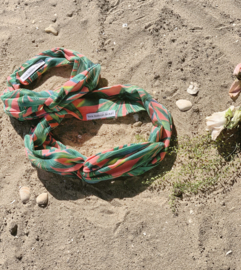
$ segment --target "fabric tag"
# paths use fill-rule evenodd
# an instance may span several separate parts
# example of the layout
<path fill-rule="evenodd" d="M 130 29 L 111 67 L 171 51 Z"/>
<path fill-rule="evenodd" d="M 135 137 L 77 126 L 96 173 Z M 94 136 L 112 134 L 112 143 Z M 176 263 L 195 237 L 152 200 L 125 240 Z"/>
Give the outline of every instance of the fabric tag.
<path fill-rule="evenodd" d="M 104 118 L 111 117 L 115 117 L 116 112 L 114 111 L 116 110 L 112 110 L 108 111 L 95 113 L 90 113 L 86 115 L 87 120 L 91 120 Z"/>
<path fill-rule="evenodd" d="M 28 78 L 39 68 L 45 64 L 45 60 L 44 62 L 42 59 L 40 60 L 33 65 L 23 74 L 22 75 L 20 78 L 21 81 L 23 82 Z"/>

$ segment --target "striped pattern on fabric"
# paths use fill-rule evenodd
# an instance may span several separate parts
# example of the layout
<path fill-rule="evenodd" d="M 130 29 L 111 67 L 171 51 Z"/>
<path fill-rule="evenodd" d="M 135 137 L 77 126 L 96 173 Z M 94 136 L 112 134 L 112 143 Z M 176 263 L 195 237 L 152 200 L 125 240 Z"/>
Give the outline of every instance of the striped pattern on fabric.
<path fill-rule="evenodd" d="M 24 139 L 26 153 L 30 161 L 37 167 L 50 172 L 72 177 L 78 177 L 89 183 L 96 183 L 100 181 L 113 179 L 122 176 L 137 176 L 159 165 L 164 158 L 170 142 L 172 130 L 172 117 L 166 108 L 155 100 L 144 90 L 136 86 L 128 85 L 118 85 L 96 89 L 98 82 L 101 68 L 99 64 L 95 64 L 78 52 L 61 48 L 55 48 L 41 53 L 26 62 L 11 75 L 7 78 L 7 88 L 1 96 L 5 111 L 8 115 L 21 121 L 35 119 L 39 119 L 39 122 Z M 148 142 L 144 142 L 119 146 L 112 148 L 89 157 L 83 155 L 75 150 L 69 148 L 53 138 L 51 131 L 58 126 L 67 113 L 83 121 L 87 121 L 87 114 L 105 112 L 114 109 L 117 118 L 133 113 L 146 110 L 151 120 L 153 125 Z M 38 93 L 24 88 L 24 85 L 28 85 L 52 67 L 71 65 L 72 69 L 70 79 L 59 89 L 42 91 Z M 42 59 L 45 63 L 40 67 L 23 82 L 20 77 L 33 65 Z"/>

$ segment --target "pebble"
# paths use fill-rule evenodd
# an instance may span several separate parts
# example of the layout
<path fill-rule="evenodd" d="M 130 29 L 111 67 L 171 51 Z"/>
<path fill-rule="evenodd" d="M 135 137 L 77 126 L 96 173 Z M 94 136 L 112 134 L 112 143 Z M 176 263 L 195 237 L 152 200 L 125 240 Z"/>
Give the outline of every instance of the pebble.
<path fill-rule="evenodd" d="M 57 0 L 50 0 L 50 4 L 55 7 L 57 4 Z"/>
<path fill-rule="evenodd" d="M 176 104 L 180 111 L 188 111 L 190 108 L 191 110 L 192 104 L 189 100 L 179 99 L 181 100 L 176 101 Z"/>
<path fill-rule="evenodd" d="M 188 93 L 192 95 L 194 95 L 198 93 L 199 89 L 198 88 L 198 84 L 195 82 L 191 82 L 187 90 Z"/>
<path fill-rule="evenodd" d="M 11 222 L 9 228 L 9 232 L 12 234 L 10 235 L 16 236 L 17 234 L 18 225 L 14 222 Z"/>
<path fill-rule="evenodd" d="M 73 15 L 73 11 L 71 11 L 67 13 L 68 18 L 69 17 L 72 17 Z"/>
<path fill-rule="evenodd" d="M 140 127 L 142 124 L 142 122 L 140 121 L 137 122 L 132 125 L 135 127 Z"/>
<path fill-rule="evenodd" d="M 30 197 L 30 191 L 29 187 L 23 186 L 19 191 L 20 196 L 21 200 L 23 203 L 27 203 L 29 201 Z"/>
<path fill-rule="evenodd" d="M 58 31 L 51 25 L 49 27 L 45 28 L 45 32 L 47 33 L 51 33 L 56 36 L 58 35 Z"/>
<path fill-rule="evenodd" d="M 47 205 L 48 201 L 48 194 L 47 193 L 43 193 L 39 195 L 36 199 L 37 204 L 41 206 L 42 205 Z"/>
<path fill-rule="evenodd" d="M 136 122 L 139 121 L 139 116 L 136 112 L 134 115 L 133 113 L 133 117 Z"/>

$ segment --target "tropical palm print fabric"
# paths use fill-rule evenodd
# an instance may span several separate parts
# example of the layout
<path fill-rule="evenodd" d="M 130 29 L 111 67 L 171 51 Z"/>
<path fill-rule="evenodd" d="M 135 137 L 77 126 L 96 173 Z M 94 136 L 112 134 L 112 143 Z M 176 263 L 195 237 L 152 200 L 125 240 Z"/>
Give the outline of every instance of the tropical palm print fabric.
<path fill-rule="evenodd" d="M 41 53 L 26 62 L 11 75 L 7 78 L 7 88 L 1 96 L 5 111 L 8 115 L 21 121 L 33 119 L 39 119 L 38 124 L 25 136 L 24 141 L 27 155 L 32 164 L 46 171 L 72 177 L 78 177 L 87 182 L 92 183 L 116 178 L 122 176 L 134 176 L 139 175 L 159 165 L 164 158 L 170 142 L 172 127 L 172 117 L 166 108 L 155 100 L 144 89 L 131 85 L 118 85 L 96 89 L 101 69 L 100 65 L 93 63 L 83 55 L 75 51 L 62 48 L 55 48 Z M 64 145 L 53 138 L 51 131 L 58 126 L 67 114 L 71 115 L 82 121 L 87 121 L 87 114 L 110 111 L 115 110 L 115 117 L 122 117 L 128 114 L 146 110 L 149 115 L 153 125 L 148 142 L 120 145 L 88 157 Z M 60 67 L 70 65 L 72 69 L 70 79 L 59 89 L 36 92 L 24 88 L 24 85 L 28 85 L 52 67 Z M 43 65 L 31 74 L 23 81 L 23 74 L 40 60 L 44 61 Z"/>

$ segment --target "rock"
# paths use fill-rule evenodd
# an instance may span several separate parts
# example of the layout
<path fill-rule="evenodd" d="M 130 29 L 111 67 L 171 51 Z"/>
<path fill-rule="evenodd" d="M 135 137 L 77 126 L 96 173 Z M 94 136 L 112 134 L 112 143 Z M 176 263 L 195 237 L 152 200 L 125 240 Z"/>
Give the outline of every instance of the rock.
<path fill-rule="evenodd" d="M 177 89 L 179 88 L 175 87 L 174 88 L 167 90 L 164 92 L 165 96 L 170 97 L 168 96 L 173 96 L 175 94 L 177 94 L 175 93 L 179 90 Z"/>
<path fill-rule="evenodd" d="M 30 189 L 28 187 L 24 186 L 19 190 L 19 192 L 21 200 L 23 203 L 27 203 L 29 200 L 31 195 L 30 193 Z"/>
<path fill-rule="evenodd" d="M 136 122 L 139 121 L 139 116 L 136 112 L 134 115 L 133 113 L 133 117 Z"/>
<path fill-rule="evenodd" d="M 178 197 L 182 197 L 183 193 L 179 188 L 175 188 L 174 191 L 174 196 Z"/>
<path fill-rule="evenodd" d="M 198 93 L 199 89 L 198 88 L 198 84 L 195 82 L 191 82 L 187 90 L 188 93 L 192 95 L 194 95 Z"/>
<path fill-rule="evenodd" d="M 197 113 L 199 112 L 199 108 L 197 106 L 193 106 L 193 111 Z"/>
<path fill-rule="evenodd" d="M 186 111 L 190 109 L 191 109 L 192 105 L 192 104 L 189 100 L 185 100 L 181 99 L 177 101 L 176 100 L 176 104 L 180 111 Z"/>
<path fill-rule="evenodd" d="M 14 221 L 10 223 L 9 228 L 9 232 L 12 234 L 10 235 L 16 236 L 17 234 L 18 225 L 17 225 Z"/>
<path fill-rule="evenodd" d="M 57 0 L 50 0 L 50 4 L 55 7 L 57 4 Z"/>
<path fill-rule="evenodd" d="M 142 122 L 140 121 L 137 122 L 132 125 L 135 127 L 140 127 L 142 124 Z"/>
<path fill-rule="evenodd" d="M 51 25 L 49 27 L 45 28 L 45 32 L 47 33 L 51 33 L 56 36 L 58 35 L 58 31 Z"/>
<path fill-rule="evenodd" d="M 73 15 L 73 11 L 71 11 L 67 13 L 68 18 L 69 17 L 72 17 Z"/>
<path fill-rule="evenodd" d="M 43 193 L 39 195 L 36 199 L 37 204 L 41 206 L 46 205 L 47 205 L 48 201 L 48 194 L 47 193 Z"/>

